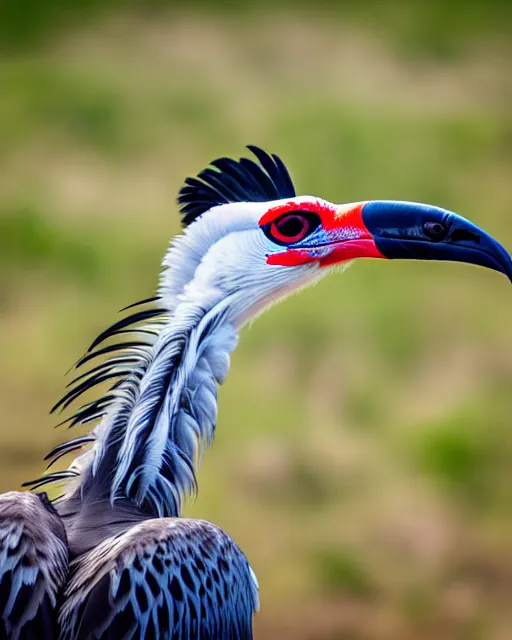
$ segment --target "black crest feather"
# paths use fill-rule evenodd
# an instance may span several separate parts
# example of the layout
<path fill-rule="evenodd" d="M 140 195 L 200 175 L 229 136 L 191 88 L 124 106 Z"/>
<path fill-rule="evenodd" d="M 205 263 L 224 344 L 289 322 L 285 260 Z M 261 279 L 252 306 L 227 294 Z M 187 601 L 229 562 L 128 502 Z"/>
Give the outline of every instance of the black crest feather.
<path fill-rule="evenodd" d="M 110 405 L 115 402 L 119 395 L 116 391 L 131 377 L 140 377 L 150 355 L 150 351 L 159 330 L 168 320 L 167 309 L 158 306 L 159 298 L 155 296 L 126 307 L 121 311 L 130 310 L 130 314 L 115 323 L 99 335 L 83 357 L 76 364 L 74 368 L 78 369 L 93 362 L 94 366 L 74 379 L 68 386 L 68 391 L 60 401 L 53 407 L 52 412 L 66 408 L 84 394 L 106 382 L 110 383 L 106 392 L 76 409 L 72 415 L 60 423 L 72 427 L 100 420 L 106 413 Z M 95 441 L 94 433 L 77 437 L 55 447 L 46 457 L 49 468 L 64 455 L 79 450 Z M 61 471 L 54 471 L 32 481 L 23 484 L 35 490 L 51 482 L 59 482 L 78 476 L 77 472 L 71 469 Z M 121 336 L 129 338 L 98 347 L 108 340 L 119 338 Z M 142 305 L 142 309 L 132 310 Z"/>
<path fill-rule="evenodd" d="M 286 198 L 296 197 L 295 189 L 287 168 L 277 155 L 269 154 L 257 147 L 250 145 L 246 147 L 255 155 L 259 163 L 243 157 L 238 161 L 228 158 L 220 158 L 211 162 L 209 167 L 198 174 L 197 178 L 186 178 L 184 187 L 179 192 L 178 201 L 183 218 L 183 225 L 188 226 L 207 210 L 218 205 L 236 202 L 264 202 Z"/>

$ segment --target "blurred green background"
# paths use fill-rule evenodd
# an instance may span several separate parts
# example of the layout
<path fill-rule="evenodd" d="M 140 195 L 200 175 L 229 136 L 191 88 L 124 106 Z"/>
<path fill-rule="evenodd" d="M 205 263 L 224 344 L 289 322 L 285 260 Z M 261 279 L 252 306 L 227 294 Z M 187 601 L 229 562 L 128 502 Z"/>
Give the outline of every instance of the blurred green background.
<path fill-rule="evenodd" d="M 291 169 L 299 192 L 317 194 L 336 202 L 381 198 L 420 200 L 453 209 L 477 222 L 512 249 L 512 4 L 506 2 L 302 3 L 232 4 L 105 1 L 9 0 L 0 5 L 0 399 L 3 415 L 0 443 L 0 490 L 14 489 L 43 470 L 43 454 L 67 436 L 47 411 L 65 387 L 63 375 L 101 329 L 116 319 L 117 308 L 153 294 L 161 258 L 180 223 L 174 198 L 185 176 L 199 172 L 214 156 L 240 155 L 248 142 L 280 154 Z M 246 552 L 260 580 L 262 609 L 256 620 L 257 638 L 405 640 L 512 639 L 512 399 L 512 306 L 508 281 L 498 274 L 459 264 L 363 262 L 272 309 L 242 334 L 228 381 L 221 391 L 217 438 L 201 469 L 199 497 L 187 512 L 212 520 L 227 530 Z"/>

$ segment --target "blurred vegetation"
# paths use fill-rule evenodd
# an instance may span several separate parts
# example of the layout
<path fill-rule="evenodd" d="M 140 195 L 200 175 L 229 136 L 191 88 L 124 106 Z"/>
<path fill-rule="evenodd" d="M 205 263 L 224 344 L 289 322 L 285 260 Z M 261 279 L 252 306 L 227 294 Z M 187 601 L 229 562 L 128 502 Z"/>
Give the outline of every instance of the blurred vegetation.
<path fill-rule="evenodd" d="M 192 2 L 184 0 L 69 0 L 65 3 L 61 0 L 5 0 L 0 6 L 0 43 L 8 50 L 26 49 L 48 41 L 65 28 L 124 11 L 136 12 L 141 18 L 165 14 L 171 11 L 221 16 L 225 20 L 253 14 L 272 15 L 272 12 L 288 12 L 293 9 L 294 13 L 332 16 L 356 26 L 367 28 L 384 37 L 404 54 L 434 57 L 444 59 L 460 55 L 478 40 L 491 37 L 506 40 L 508 36 L 508 26 L 512 20 L 512 6 L 505 0 L 496 0 L 469 2 L 462 0 L 414 0 L 410 2 L 380 2 L 376 0 L 357 2 L 350 0 L 319 0 L 313 4 L 305 0 L 251 3 L 244 3 L 237 0 L 196 0 Z"/>
<path fill-rule="evenodd" d="M 115 319 L 116 310 L 153 292 L 168 239 L 180 229 L 174 198 L 184 178 L 218 155 L 241 155 L 245 144 L 256 143 L 280 154 L 290 167 L 299 190 L 340 202 L 384 197 L 427 201 L 460 211 L 512 247 L 511 185 L 512 165 L 512 4 L 503 2 L 320 3 L 290 5 L 140 2 L 36 2 L 8 0 L 0 5 L 0 310 L 2 433 L 0 437 L 0 490 L 13 489 L 41 472 L 44 453 L 67 436 L 46 413 L 63 389 L 63 374 L 102 328 Z M 329 279 L 276 307 L 243 333 L 226 386 L 221 390 L 218 435 L 200 474 L 200 495 L 188 511 L 224 526 L 247 553 L 261 581 L 262 610 L 257 619 L 257 637 L 311 639 L 497 639 L 512 637 L 512 552 L 511 307 L 504 277 L 465 265 L 367 262 Z"/>

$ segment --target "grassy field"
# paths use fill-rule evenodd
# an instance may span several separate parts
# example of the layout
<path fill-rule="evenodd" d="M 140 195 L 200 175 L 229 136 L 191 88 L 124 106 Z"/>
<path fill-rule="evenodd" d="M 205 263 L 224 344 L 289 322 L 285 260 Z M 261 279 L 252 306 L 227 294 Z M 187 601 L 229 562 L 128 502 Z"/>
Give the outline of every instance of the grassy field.
<path fill-rule="evenodd" d="M 183 180 L 218 155 L 240 155 L 248 142 L 279 153 L 289 165 L 299 190 L 338 202 L 383 198 L 426 201 L 450 208 L 474 220 L 512 249 L 512 89 L 510 31 L 499 15 L 472 14 L 472 29 L 456 31 L 454 19 L 438 15 L 433 24 L 406 12 L 402 22 L 376 14 L 370 21 L 347 11 L 315 16 L 283 9 L 274 13 L 216 15 L 210 11 L 149 13 L 121 11 L 69 26 L 41 43 L 4 55 L 0 63 L 0 324 L 2 429 L 0 435 L 0 490 L 13 489 L 42 471 L 44 454 L 67 435 L 47 413 L 67 382 L 62 376 L 100 330 L 115 320 L 117 309 L 153 293 L 165 248 L 180 226 L 174 198 Z M 199 473 L 200 494 L 187 513 L 210 519 L 226 529 L 246 552 L 260 580 L 262 609 L 256 620 L 257 638 L 401 640 L 503 640 L 512 637 L 512 428 L 512 307 L 508 282 L 497 274 L 462 265 L 367 261 L 329 279 L 272 309 L 242 334 L 227 383 L 221 391 L 218 436 Z"/>

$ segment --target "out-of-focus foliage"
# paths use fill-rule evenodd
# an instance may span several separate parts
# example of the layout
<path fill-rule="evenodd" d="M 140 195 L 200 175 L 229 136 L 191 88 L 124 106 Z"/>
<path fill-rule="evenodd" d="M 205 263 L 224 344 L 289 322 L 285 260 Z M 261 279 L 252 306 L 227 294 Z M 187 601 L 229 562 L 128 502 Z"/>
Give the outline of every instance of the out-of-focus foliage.
<path fill-rule="evenodd" d="M 24 49 L 49 41 L 64 28 L 70 28 L 98 18 L 126 11 L 136 12 L 142 19 L 149 15 L 165 14 L 168 10 L 221 17 L 226 20 L 241 16 L 281 14 L 293 10 L 294 14 L 334 16 L 337 20 L 356 26 L 363 26 L 386 38 L 403 53 L 430 57 L 449 58 L 459 55 L 473 43 L 483 37 L 507 41 L 512 14 L 512 5 L 505 0 L 493 0 L 468 2 L 464 0 L 415 0 L 411 2 L 383 2 L 376 0 L 357 2 L 350 0 L 318 0 L 314 3 L 304 0 L 278 0 L 248 3 L 237 0 L 119 0 L 69 0 L 65 3 L 61 0 L 5 0 L 0 6 L 0 43 L 7 49 Z"/>
<path fill-rule="evenodd" d="M 0 435 L 0 490 L 12 489 L 41 472 L 43 455 L 66 435 L 46 413 L 63 389 L 63 374 L 123 306 L 152 294 L 168 239 L 180 229 L 174 198 L 185 176 L 198 171 L 214 156 L 242 154 L 245 143 L 257 144 L 280 154 L 290 167 L 300 192 L 318 194 L 336 202 L 389 198 L 429 201 L 471 217 L 512 249 L 512 38 L 510 2 L 445 2 L 373 3 L 255 6 L 123 1 L 78 3 L 8 1 L 0 5 L 0 37 L 4 53 L 0 65 L 0 324 L 2 429 Z M 331 278 L 277 306 L 243 332 L 226 385 L 221 389 L 218 435 L 200 474 L 200 494 L 188 512 L 218 522 L 236 539 L 253 563 L 261 583 L 262 611 L 257 620 L 258 638 L 336 639 L 499 639 L 512 637 L 512 467 L 511 390 L 512 376 L 512 307 L 505 277 L 464 265 L 369 261 Z"/>

